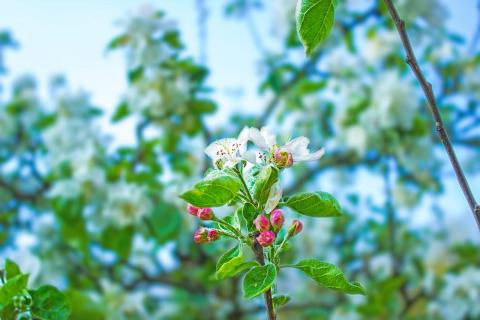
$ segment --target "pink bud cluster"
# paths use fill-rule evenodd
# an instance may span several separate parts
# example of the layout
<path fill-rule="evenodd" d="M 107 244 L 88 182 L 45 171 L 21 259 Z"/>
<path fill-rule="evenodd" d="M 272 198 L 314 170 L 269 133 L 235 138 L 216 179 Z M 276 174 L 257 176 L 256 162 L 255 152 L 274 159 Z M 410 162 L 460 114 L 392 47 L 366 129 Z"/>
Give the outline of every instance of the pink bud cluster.
<path fill-rule="evenodd" d="M 220 237 L 220 235 L 216 229 L 212 229 L 203 227 L 201 227 L 195 231 L 194 236 L 193 238 L 195 243 L 199 244 L 208 243 L 218 240 Z"/>
<path fill-rule="evenodd" d="M 190 204 L 188 204 L 187 207 L 188 212 L 192 215 L 198 217 L 199 219 L 207 221 L 208 220 L 212 220 L 214 217 L 213 210 L 210 208 L 202 208 L 196 207 Z"/>
<path fill-rule="evenodd" d="M 258 215 L 254 222 L 256 229 L 260 232 L 256 239 L 259 244 L 264 247 L 270 246 L 275 240 L 277 234 L 283 226 L 285 221 L 284 215 L 282 210 L 277 208 L 272 211 L 269 215 L 269 217 L 263 214 Z M 294 220 L 289 230 L 293 230 L 291 232 L 292 237 L 302 231 L 303 225 L 299 220 Z"/>
<path fill-rule="evenodd" d="M 201 227 L 195 231 L 193 238 L 195 243 L 199 244 L 208 243 L 218 240 L 220 237 L 218 230 L 204 227 Z M 211 208 L 200 208 L 195 206 L 191 204 L 187 204 L 187 211 L 192 215 L 197 217 L 201 220 L 207 221 L 212 220 L 216 217 L 215 216 Z"/>

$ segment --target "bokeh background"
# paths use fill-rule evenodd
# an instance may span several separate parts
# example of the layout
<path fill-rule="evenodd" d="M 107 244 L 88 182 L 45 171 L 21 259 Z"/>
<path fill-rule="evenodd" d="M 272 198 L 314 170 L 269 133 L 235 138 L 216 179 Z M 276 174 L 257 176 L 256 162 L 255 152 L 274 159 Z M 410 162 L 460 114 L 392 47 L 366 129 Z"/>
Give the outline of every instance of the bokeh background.
<path fill-rule="evenodd" d="M 279 290 L 291 293 L 292 301 L 280 311 L 279 319 L 480 319 L 480 254 L 478 230 L 436 135 L 420 89 L 405 63 L 401 45 L 381 0 L 338 1 L 335 28 L 327 41 L 307 60 L 295 33 L 293 0 L 200 0 L 140 2 L 131 0 L 39 1 L 0 1 L 0 227 L 1 257 L 15 260 L 30 276 L 31 286 L 47 283 L 58 286 L 69 296 L 73 319 L 264 319 L 262 300 L 244 301 L 241 297 L 241 279 L 215 280 L 212 276 L 217 258 L 231 244 L 224 242 L 201 246 L 193 245 L 192 234 L 197 222 L 189 216 L 177 195 L 200 177 L 209 165 L 202 148 L 215 139 L 237 135 L 243 126 L 268 126 L 283 137 L 305 135 L 311 139 L 312 148 L 325 147 L 327 152 L 319 162 L 299 165 L 285 179 L 285 194 L 305 189 L 324 190 L 337 196 L 346 214 L 342 219 L 305 219 L 305 232 L 295 240 L 296 249 L 286 253 L 287 259 L 310 256 L 340 265 L 350 278 L 362 282 L 369 293 L 367 297 L 347 296 L 320 288 L 297 272 L 280 274 Z M 405 19 L 419 60 L 434 87 L 449 132 L 476 196 L 480 198 L 480 108 L 479 4 L 474 0 L 397 0 L 400 13 Z"/>

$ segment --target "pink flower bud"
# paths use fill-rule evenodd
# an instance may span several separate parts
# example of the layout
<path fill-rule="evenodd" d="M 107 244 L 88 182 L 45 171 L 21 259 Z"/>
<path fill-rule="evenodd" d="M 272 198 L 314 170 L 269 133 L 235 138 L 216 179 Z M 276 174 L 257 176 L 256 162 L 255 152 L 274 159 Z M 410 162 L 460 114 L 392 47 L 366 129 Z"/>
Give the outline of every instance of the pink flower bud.
<path fill-rule="evenodd" d="M 270 219 L 271 225 L 277 230 L 281 229 L 283 225 L 285 220 L 284 218 L 283 211 L 280 209 L 275 209 L 271 212 Z"/>
<path fill-rule="evenodd" d="M 216 229 L 210 229 L 208 230 L 208 234 L 207 236 L 208 242 L 212 242 L 218 240 L 220 237 L 220 235 Z"/>
<path fill-rule="evenodd" d="M 187 207 L 188 212 L 192 215 L 195 216 L 197 216 L 197 214 L 200 209 L 200 208 L 194 206 L 190 204 L 188 204 Z"/>
<path fill-rule="evenodd" d="M 301 221 L 297 220 L 293 220 L 292 224 L 290 228 L 292 231 L 292 236 L 294 236 L 301 232 L 303 228 L 303 223 Z"/>
<path fill-rule="evenodd" d="M 201 227 L 195 231 L 194 236 L 193 238 L 195 243 L 199 244 L 206 243 L 208 240 L 208 231 L 206 228 L 202 227 Z"/>
<path fill-rule="evenodd" d="M 258 231 L 266 231 L 270 229 L 270 226 L 268 218 L 265 215 L 261 214 L 262 215 L 258 215 L 256 219 L 254 221 L 255 226 Z"/>
<path fill-rule="evenodd" d="M 202 220 L 212 220 L 214 216 L 213 212 L 211 208 L 200 208 L 197 213 L 197 217 Z"/>
<path fill-rule="evenodd" d="M 291 153 L 287 151 L 283 150 L 277 148 L 273 153 L 273 158 L 272 156 L 273 163 L 278 166 L 276 167 L 283 168 L 287 168 L 292 166 L 293 164 L 293 157 Z"/>
<path fill-rule="evenodd" d="M 262 231 L 256 239 L 259 244 L 263 247 L 265 247 L 269 246 L 274 242 L 275 238 L 276 237 L 274 232 L 272 231 Z"/>

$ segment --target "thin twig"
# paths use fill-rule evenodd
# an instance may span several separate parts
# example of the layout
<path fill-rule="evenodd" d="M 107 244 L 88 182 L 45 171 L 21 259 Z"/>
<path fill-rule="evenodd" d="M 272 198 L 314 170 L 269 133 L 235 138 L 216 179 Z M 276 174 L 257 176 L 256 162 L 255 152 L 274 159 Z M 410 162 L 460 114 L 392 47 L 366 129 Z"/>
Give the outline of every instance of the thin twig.
<path fill-rule="evenodd" d="M 408 36 L 406 30 L 404 20 L 401 19 L 392 0 L 384 0 L 402 41 L 407 58 L 406 61 L 414 73 L 421 86 L 424 93 L 428 101 L 429 106 L 435 122 L 437 132 L 441 141 L 444 146 L 458 181 L 467 201 L 474 216 L 478 227 L 480 228 L 480 207 L 475 199 L 458 160 L 447 133 L 444 127 L 440 112 L 436 102 L 432 86 L 426 79 L 418 63 Z"/>

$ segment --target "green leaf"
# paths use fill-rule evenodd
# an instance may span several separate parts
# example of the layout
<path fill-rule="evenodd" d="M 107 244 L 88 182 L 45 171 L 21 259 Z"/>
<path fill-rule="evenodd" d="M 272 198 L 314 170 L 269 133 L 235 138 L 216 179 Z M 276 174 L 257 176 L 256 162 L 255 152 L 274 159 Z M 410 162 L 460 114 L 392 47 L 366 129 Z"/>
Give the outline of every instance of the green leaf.
<path fill-rule="evenodd" d="M 244 271 L 250 269 L 254 267 L 260 266 L 260 264 L 256 261 L 253 260 L 251 261 L 244 262 L 238 265 L 234 268 L 231 271 L 228 276 L 232 277 L 235 276 Z"/>
<path fill-rule="evenodd" d="M 253 298 L 261 294 L 270 288 L 274 283 L 276 276 L 276 267 L 272 264 L 267 264 L 267 265 L 255 267 L 250 270 L 245 276 L 243 283 L 244 298 L 249 299 Z"/>
<path fill-rule="evenodd" d="M 112 122 L 116 123 L 122 120 L 130 115 L 131 111 L 127 102 L 125 101 L 124 101 L 118 105 L 112 117 Z"/>
<path fill-rule="evenodd" d="M 231 276 L 231 272 L 238 266 L 243 263 L 243 254 L 241 242 L 239 245 L 231 249 L 221 256 L 217 263 L 216 267 L 216 271 L 215 275 L 217 279 L 222 279 Z"/>
<path fill-rule="evenodd" d="M 341 207 L 336 199 L 331 195 L 327 193 L 323 192 L 306 192 L 304 193 L 300 193 L 287 198 L 285 202 L 285 205 L 301 214 L 308 216 L 315 217 L 337 217 L 342 215 Z"/>
<path fill-rule="evenodd" d="M 182 199 L 195 206 L 200 207 L 218 207 L 226 204 L 236 196 L 241 187 L 241 183 L 238 178 L 219 170 L 214 170 L 204 180 L 194 185 L 192 189 L 187 191 L 180 196 Z"/>
<path fill-rule="evenodd" d="M 366 293 L 363 287 L 358 282 L 348 282 L 343 273 L 337 266 L 314 259 L 305 259 L 294 265 L 286 266 L 296 268 L 302 271 L 320 285 L 329 288 L 351 294 L 360 294 L 365 295 Z"/>
<path fill-rule="evenodd" d="M 0 309 L 0 319 L 16 319 L 16 314 L 17 316 L 18 312 L 13 303 L 13 302 L 5 306 Z"/>
<path fill-rule="evenodd" d="M 0 288 L 0 308 L 1 308 L 9 304 L 14 296 L 21 294 L 23 290 L 27 289 L 28 278 L 28 274 L 20 274 L 15 276 L 8 281 L 2 286 Z"/>
<path fill-rule="evenodd" d="M 249 232 L 256 231 L 255 226 L 253 222 L 257 215 L 257 211 L 254 205 L 250 203 L 247 203 L 243 206 L 242 211 L 242 216 L 245 222 L 248 233 Z"/>
<path fill-rule="evenodd" d="M 258 175 L 255 183 L 253 187 L 253 195 L 254 199 L 258 201 L 260 210 L 261 209 L 262 211 L 268 199 L 272 185 L 278 181 L 278 169 L 273 166 L 264 166 Z"/>
<path fill-rule="evenodd" d="M 298 0 L 296 11 L 296 20 L 297 32 L 305 48 L 306 53 L 309 57 L 315 48 L 326 39 L 332 28 L 334 21 L 334 15 L 335 5 L 334 0 Z"/>
<path fill-rule="evenodd" d="M 65 295 L 56 288 L 49 285 L 45 285 L 36 290 L 30 292 L 33 300 L 32 312 L 35 317 L 47 320 L 65 320 L 69 319 L 70 312 L 70 308 L 69 304 Z"/>
<path fill-rule="evenodd" d="M 285 305 L 290 301 L 290 297 L 285 295 L 276 295 L 278 296 L 274 296 L 272 300 L 273 301 L 274 309 L 278 309 L 277 308 Z"/>
<path fill-rule="evenodd" d="M 6 259 L 5 265 L 6 279 L 7 281 L 20 274 L 21 274 L 20 268 L 19 267 L 16 263 L 9 259 Z"/>

